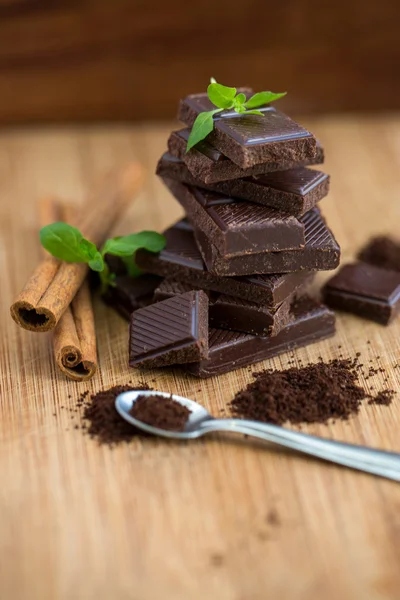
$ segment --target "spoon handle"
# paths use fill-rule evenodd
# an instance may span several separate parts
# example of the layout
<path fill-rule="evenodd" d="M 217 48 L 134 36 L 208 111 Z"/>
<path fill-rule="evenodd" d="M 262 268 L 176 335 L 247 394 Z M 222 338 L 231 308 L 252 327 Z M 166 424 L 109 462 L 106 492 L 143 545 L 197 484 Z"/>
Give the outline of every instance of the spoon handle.
<path fill-rule="evenodd" d="M 293 431 L 277 426 L 248 420 L 236 419 L 213 419 L 202 424 L 202 428 L 208 431 L 225 431 L 242 433 L 259 438 L 329 461 L 398 481 L 400 481 L 400 454 L 331 440 Z"/>

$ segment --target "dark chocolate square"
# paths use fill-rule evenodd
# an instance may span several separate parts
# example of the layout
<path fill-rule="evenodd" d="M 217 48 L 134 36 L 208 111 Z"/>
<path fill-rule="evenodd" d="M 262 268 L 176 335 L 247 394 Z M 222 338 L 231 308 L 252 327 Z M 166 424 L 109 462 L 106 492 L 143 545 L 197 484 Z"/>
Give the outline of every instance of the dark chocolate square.
<path fill-rule="evenodd" d="M 324 287 L 324 297 L 327 304 L 333 308 L 349 312 L 385 325 L 389 324 L 398 314 L 400 310 L 400 273 L 360 262 L 360 263 L 344 265 L 339 271 Z"/>

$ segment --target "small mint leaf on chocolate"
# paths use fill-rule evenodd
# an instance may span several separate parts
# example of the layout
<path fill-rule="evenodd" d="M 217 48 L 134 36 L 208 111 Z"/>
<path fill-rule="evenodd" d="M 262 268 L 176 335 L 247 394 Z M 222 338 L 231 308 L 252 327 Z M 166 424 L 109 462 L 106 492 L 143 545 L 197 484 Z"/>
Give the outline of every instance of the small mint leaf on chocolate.
<path fill-rule="evenodd" d="M 248 100 L 245 103 L 246 108 L 251 109 L 258 108 L 265 105 L 277 100 L 285 96 L 287 92 L 281 93 L 275 93 L 268 91 L 264 92 L 260 92 L 255 94 Z"/>
<path fill-rule="evenodd" d="M 234 105 L 234 99 L 236 95 L 236 88 L 232 88 L 216 83 L 210 83 L 207 90 L 208 97 L 213 104 L 219 108 L 224 109 L 231 109 Z"/>
<path fill-rule="evenodd" d="M 194 146 L 201 141 L 206 138 L 209 133 L 213 130 L 213 115 L 222 111 L 222 107 L 214 110 L 210 111 L 203 112 L 198 115 L 194 123 L 188 139 L 186 151 L 187 152 Z"/>
<path fill-rule="evenodd" d="M 244 93 L 240 93 L 238 94 L 237 94 L 234 100 L 235 107 L 238 106 L 243 105 L 246 101 L 246 96 Z"/>

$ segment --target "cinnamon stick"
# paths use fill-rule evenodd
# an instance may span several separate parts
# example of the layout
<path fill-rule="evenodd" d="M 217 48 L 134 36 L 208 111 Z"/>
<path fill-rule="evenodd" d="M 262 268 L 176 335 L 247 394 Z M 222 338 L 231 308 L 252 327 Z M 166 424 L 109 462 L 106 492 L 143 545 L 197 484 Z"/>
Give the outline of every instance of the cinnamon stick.
<path fill-rule="evenodd" d="M 85 280 L 69 306 L 61 317 L 54 331 L 53 340 L 54 353 L 57 364 L 62 372 L 70 378 L 80 382 L 92 378 L 97 369 L 96 336 L 93 311 L 88 281 Z M 39 203 L 39 221 L 41 227 L 60 220 L 74 225 L 72 209 L 64 204 L 57 198 L 49 196 L 41 199 Z M 43 254 L 47 254 L 43 248 Z"/>
<path fill-rule="evenodd" d="M 88 272 L 88 266 L 84 263 L 68 263 L 56 260 L 52 257 L 46 257 L 38 266 L 11 307 L 11 315 L 15 322 L 25 329 L 36 332 L 44 332 L 54 329 L 82 284 Z M 102 244 L 106 238 L 109 231 L 134 194 L 140 187 L 143 181 L 143 168 L 137 163 L 133 163 L 126 167 L 108 174 L 96 187 L 83 207 L 77 214 L 74 220 L 84 236 L 98 246 Z"/>

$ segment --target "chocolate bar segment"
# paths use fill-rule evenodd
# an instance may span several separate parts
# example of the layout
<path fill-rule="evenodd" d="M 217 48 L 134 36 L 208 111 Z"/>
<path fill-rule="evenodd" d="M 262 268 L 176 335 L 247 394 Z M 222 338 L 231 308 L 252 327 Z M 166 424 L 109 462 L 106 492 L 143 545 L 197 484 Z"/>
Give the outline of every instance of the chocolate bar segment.
<path fill-rule="evenodd" d="M 266 162 L 243 170 L 208 142 L 208 138 L 200 142 L 188 152 L 186 152 L 187 143 L 190 133 L 190 129 L 186 128 L 179 131 L 173 132 L 168 141 L 168 148 L 170 154 L 184 161 L 192 175 L 199 181 L 206 184 L 255 176 L 276 171 L 283 171 L 302 166 L 322 164 L 324 161 L 324 151 L 320 143 L 317 140 L 317 148 L 315 157 L 297 161 L 281 159 L 276 162 Z"/>
<path fill-rule="evenodd" d="M 147 274 L 134 278 L 128 275 L 117 275 L 112 285 L 109 286 L 103 297 L 104 302 L 116 310 L 124 318 L 128 319 L 133 311 L 146 306 L 152 303 L 154 290 L 160 285 L 162 279 L 154 275 Z M 118 264 L 114 262 L 116 269 Z"/>
<path fill-rule="evenodd" d="M 361 263 L 344 265 L 339 271 L 324 287 L 324 299 L 330 307 L 352 313 L 385 325 L 390 324 L 400 311 L 400 273 L 360 262 Z"/>
<path fill-rule="evenodd" d="M 194 177 L 190 172 L 184 162 L 166 152 L 158 162 L 156 173 L 164 179 L 173 179 L 188 185 L 202 188 L 226 195 L 231 198 L 239 199 L 273 208 L 283 213 L 295 216 L 301 216 L 316 205 L 320 200 L 328 194 L 329 188 L 329 176 L 319 171 L 300 167 L 281 172 L 272 173 L 258 177 L 245 178 L 211 184 L 205 184 Z"/>
<path fill-rule="evenodd" d="M 241 168 L 247 168 L 267 162 L 277 162 L 281 160 L 299 162 L 305 160 L 314 160 L 316 155 L 316 140 L 312 134 L 287 116 L 273 107 L 267 106 L 259 109 L 262 115 L 253 115 L 239 114 L 232 111 L 223 111 L 214 117 L 214 128 L 207 138 L 208 141 Z M 202 95 L 189 96 L 181 101 L 178 118 L 191 128 L 195 120 L 209 102 L 206 94 Z"/>
<path fill-rule="evenodd" d="M 200 229 L 195 228 L 195 237 L 201 254 L 209 272 L 219 276 L 227 277 L 263 273 L 261 274 L 276 273 L 287 273 L 305 270 L 333 270 L 339 265 L 340 257 L 340 248 L 321 215 L 319 209 L 315 208 L 301 218 L 305 227 L 305 247 L 300 250 L 286 250 L 278 252 L 266 252 L 241 256 L 223 256 L 204 234 Z"/>
<path fill-rule="evenodd" d="M 208 297 L 201 291 L 191 291 L 138 310 L 132 313 L 130 327 L 130 354 L 129 365 L 133 367 L 146 367 L 151 368 L 196 361 L 208 357 Z"/>
<path fill-rule="evenodd" d="M 237 331 L 259 335 L 265 335 L 270 336 L 277 335 L 282 328 L 286 326 L 289 320 L 289 311 L 292 297 L 288 298 L 278 306 L 271 308 L 238 298 L 214 292 L 210 297 L 209 312 L 209 322 L 212 327 Z M 175 295 L 183 290 L 188 291 L 189 285 L 172 280 L 165 279 L 156 290 L 154 294 L 155 299 L 165 299 Z"/>
<path fill-rule="evenodd" d="M 136 262 L 139 267 L 148 272 L 187 283 L 197 288 L 208 289 L 238 297 L 271 307 L 282 302 L 310 279 L 311 274 L 306 271 L 288 274 L 260 275 L 236 278 L 228 278 L 215 275 L 207 271 L 195 240 L 192 227 L 186 220 L 182 220 L 166 230 L 164 234 L 166 238 L 166 246 L 158 255 L 141 249 L 136 254 Z"/>
<path fill-rule="evenodd" d="M 220 295 L 210 306 L 209 318 L 210 326 L 216 328 L 242 332 L 263 336 L 276 336 L 288 323 L 291 298 L 287 299 L 273 311 L 264 306 L 235 297 L 224 295 Z"/>
<path fill-rule="evenodd" d="M 170 179 L 163 179 L 165 184 L 185 210 L 190 221 L 196 225 L 218 250 L 221 254 L 227 257 L 248 255 L 265 251 L 273 251 L 302 248 L 305 242 L 304 225 L 295 217 L 280 213 L 272 208 L 233 199 L 210 191 L 188 186 L 178 181 Z"/>
<path fill-rule="evenodd" d="M 196 288 L 190 284 L 182 282 L 175 280 L 165 279 L 161 281 L 159 286 L 155 289 L 153 297 L 154 302 L 158 302 L 174 296 L 188 292 L 199 288 Z M 209 294 L 207 291 L 205 293 Z"/>
<path fill-rule="evenodd" d="M 186 370 L 197 377 L 206 378 L 228 372 L 278 355 L 298 347 L 304 346 L 329 337 L 335 334 L 335 315 L 324 306 L 308 298 L 302 298 L 292 306 L 289 324 L 275 337 L 263 337 L 218 329 L 210 329 L 209 336 L 209 358 L 186 366 Z"/>

